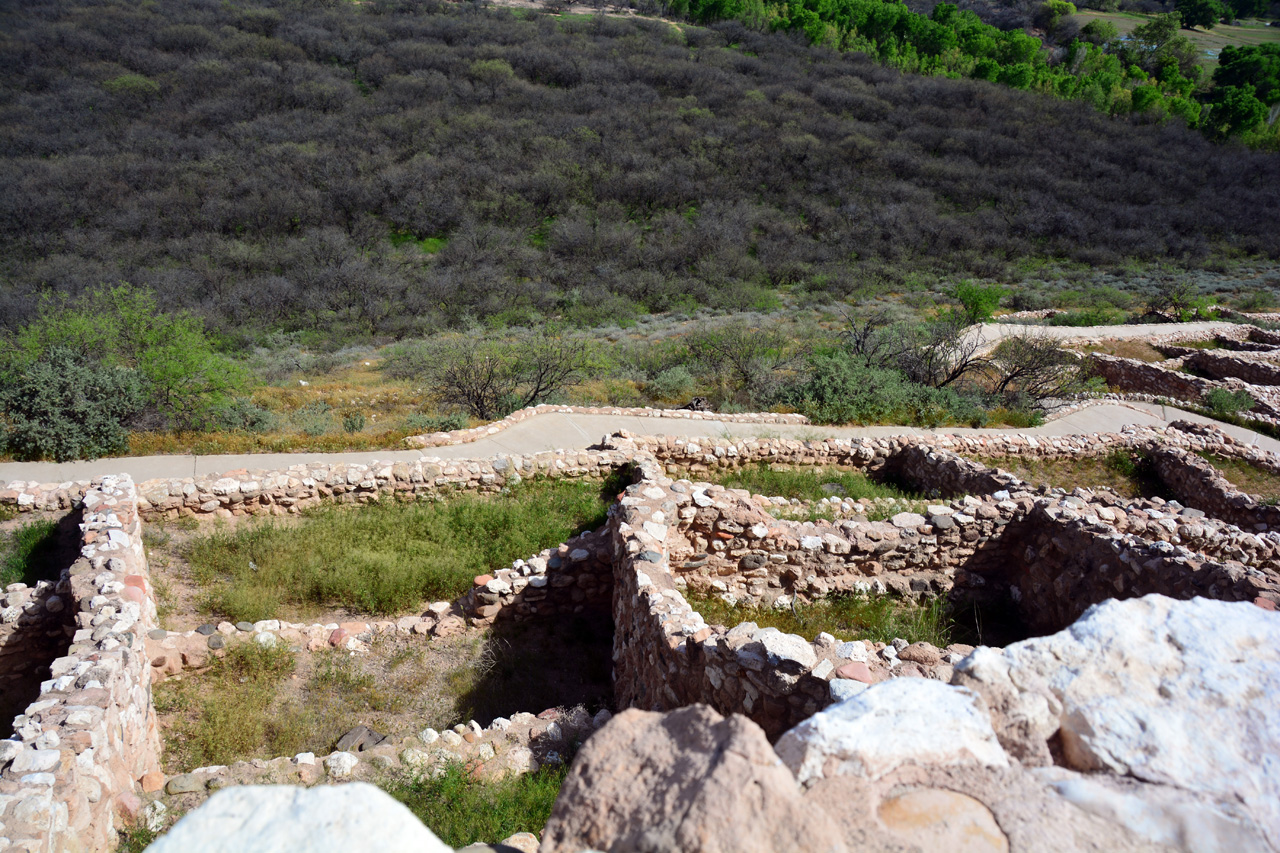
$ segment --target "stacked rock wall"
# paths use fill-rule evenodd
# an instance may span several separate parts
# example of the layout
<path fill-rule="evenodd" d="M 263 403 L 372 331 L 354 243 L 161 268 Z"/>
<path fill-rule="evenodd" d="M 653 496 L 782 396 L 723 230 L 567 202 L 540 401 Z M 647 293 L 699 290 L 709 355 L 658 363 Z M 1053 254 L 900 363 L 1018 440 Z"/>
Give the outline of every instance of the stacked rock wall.
<path fill-rule="evenodd" d="M 1184 364 L 1191 369 L 1215 379 L 1222 380 L 1233 378 L 1255 385 L 1273 386 L 1280 385 L 1280 365 L 1257 356 L 1251 357 L 1212 351 L 1202 350 L 1184 357 Z"/>
<path fill-rule="evenodd" d="M 1253 497 L 1240 491 L 1224 477 L 1208 462 L 1196 455 L 1177 448 L 1156 448 L 1151 451 L 1152 462 L 1160 478 L 1181 500 L 1194 506 L 1217 518 L 1227 521 L 1246 531 L 1280 530 L 1280 507 L 1260 503 Z"/>
<path fill-rule="evenodd" d="M 103 850 L 114 848 L 118 813 L 130 813 L 136 805 L 135 784 L 145 774 L 159 768 L 160 745 L 150 687 L 150 670 L 143 639 L 156 624 L 134 484 L 126 477 L 106 477 L 89 487 L 84 497 L 80 556 L 57 584 L 75 615 L 76 630 L 66 655 L 53 660 L 50 679 L 41 685 L 39 698 L 14 720 L 14 738 L 0 743 L 0 849 L 32 851 Z"/>
<path fill-rule="evenodd" d="M 1183 529 L 1191 541 L 1204 532 L 1198 515 L 1181 516 L 1174 512 L 1132 510 L 1128 513 L 1097 504 L 1048 498 L 1037 501 L 1029 514 L 1007 533 L 1006 550 L 1019 549 L 1013 559 L 989 564 L 987 578 L 1007 585 L 1027 629 L 1035 635 L 1061 630 L 1076 620 L 1088 607 L 1111 598 L 1134 598 L 1154 592 L 1181 599 L 1205 597 L 1228 601 L 1252 601 L 1265 594 L 1280 596 L 1280 573 L 1232 561 L 1220 562 L 1163 538 L 1150 539 L 1118 529 L 1127 520 L 1129 530 L 1157 529 L 1176 539 L 1176 530 Z M 1273 563 L 1279 542 L 1266 544 Z"/>
<path fill-rule="evenodd" d="M 1240 372 L 1247 370 L 1242 365 L 1252 363 L 1247 360 L 1198 350 L 1192 356 L 1162 365 L 1095 353 L 1089 355 L 1093 370 L 1111 386 L 1125 392 L 1186 401 L 1199 402 L 1208 392 L 1218 389 L 1248 392 L 1256 402 L 1251 411 L 1257 416 L 1267 420 L 1280 419 L 1280 392 L 1274 386 L 1278 383 L 1271 381 L 1255 384 L 1233 377 L 1209 379 L 1180 372 L 1169 367 L 1182 365 L 1206 364 L 1219 372 L 1230 369 Z M 1257 376 L 1264 378 L 1271 376 L 1271 372 L 1259 366 Z"/>

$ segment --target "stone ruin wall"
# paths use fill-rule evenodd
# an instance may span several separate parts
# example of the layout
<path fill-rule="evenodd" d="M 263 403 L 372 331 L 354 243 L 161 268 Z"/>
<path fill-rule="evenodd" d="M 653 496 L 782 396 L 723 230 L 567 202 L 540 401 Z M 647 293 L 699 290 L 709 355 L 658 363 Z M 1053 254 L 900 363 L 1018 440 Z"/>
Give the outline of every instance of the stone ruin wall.
<path fill-rule="evenodd" d="M 1184 357 L 1182 364 L 1215 380 L 1238 379 L 1252 385 L 1271 386 L 1280 385 L 1280 366 L 1266 359 L 1274 350 L 1267 352 L 1258 352 L 1252 357 L 1243 357 L 1239 355 L 1205 350 L 1200 350 Z"/>
<path fill-rule="evenodd" d="M 15 738 L 0 742 L 0 850 L 105 850 L 114 847 L 121 814 L 136 812 L 135 780 L 159 767 L 160 746 L 143 639 L 157 624 L 134 484 L 126 477 L 106 477 L 92 484 L 83 495 L 80 555 L 57 582 L 56 593 L 74 616 L 74 633 L 65 655 L 52 661 L 50 679 L 41 684 L 39 698 L 14 720 Z"/>
<path fill-rule="evenodd" d="M 1044 495 L 1006 473 L 994 472 L 938 446 L 893 439 L 814 442 L 762 441 L 727 442 L 620 436 L 609 445 L 627 452 L 640 479 L 612 511 L 609 527 L 615 639 L 615 697 L 618 705 L 664 710 L 697 701 L 751 717 L 769 732 L 778 734 L 852 686 L 831 676 L 856 658 L 840 657 L 841 646 L 749 626 L 712 627 L 688 605 L 685 592 L 726 595 L 742 603 L 778 606 L 842 591 L 919 595 L 955 592 L 979 598 L 998 590 L 1016 597 L 1024 621 L 1038 632 L 1057 630 L 1099 600 L 1158 592 L 1179 597 L 1280 601 L 1280 536 L 1242 531 L 1193 509 L 1153 500 L 1126 501 L 1104 491 L 1081 496 Z M 864 470 L 912 469 L 919 483 L 937 482 L 953 493 L 977 488 L 991 492 L 928 506 L 929 517 L 903 512 L 890 521 L 788 522 L 770 516 L 759 499 L 742 492 L 662 476 L 688 469 L 706 471 L 753 463 L 765 458 L 792 464 L 855 464 Z M 584 606 L 555 593 L 575 589 L 585 575 L 600 592 L 605 563 L 601 533 L 560 548 L 561 565 L 546 569 L 549 581 L 537 588 L 521 581 L 545 569 L 522 564 L 479 579 L 468 601 L 469 612 L 486 619 L 523 618 Z M 1149 441 L 1154 430 L 1126 435 L 1056 440 L 1015 439 L 1020 450 L 1046 456 L 1109 452 L 1118 445 Z M 1189 447 L 1222 450 L 1220 433 L 1165 431 Z M 996 442 L 977 437 L 983 453 L 991 453 Z M 534 590 L 546 591 L 547 598 L 527 599 Z M 570 574 L 557 584 L 555 571 Z"/>
<path fill-rule="evenodd" d="M 746 713 L 773 736 L 862 685 L 833 675 L 839 667 L 867 659 L 867 646 L 800 637 L 754 626 L 710 627 L 683 597 L 686 591 L 727 593 L 744 602 L 770 604 L 850 590 L 910 595 L 1007 590 L 1018 596 L 1024 619 L 1041 631 L 1063 626 L 1097 600 L 1150 593 L 1280 602 L 1280 538 L 1259 515 L 1275 508 L 1244 505 L 1245 530 L 1155 501 L 1124 501 L 1108 494 L 1040 494 L 1014 477 L 957 456 L 954 449 L 977 455 L 1079 456 L 1155 441 L 1170 447 L 1160 475 L 1217 515 L 1215 499 L 1241 500 L 1225 480 L 1190 475 L 1210 467 L 1186 450 L 1207 450 L 1280 468 L 1280 461 L 1210 430 L 1189 428 L 1135 429 L 1123 434 L 1042 439 L 992 436 L 803 441 L 753 439 L 738 441 L 616 436 L 599 450 L 478 461 L 358 466 L 314 466 L 193 482 L 189 495 L 169 481 L 143 483 L 155 500 L 137 497 L 131 482 L 110 478 L 85 490 L 85 551 L 62 582 L 80 625 L 68 656 L 57 660 L 44 698 L 16 722 L 24 743 L 0 782 L 0 819 L 15 842 L 13 826 L 62 850 L 72 837 L 95 839 L 85 849 L 104 849 L 117 812 L 129 812 L 135 781 L 158 768 L 159 746 L 150 702 L 147 657 L 132 652 L 155 622 L 140 534 L 142 517 L 286 512 L 317 500 L 368 501 L 390 494 L 433 496 L 457 489 L 490 490 L 534 476 L 604 478 L 620 466 L 630 466 L 636 482 L 613 509 L 607 526 L 486 577 L 454 606 L 477 622 L 539 618 L 611 606 L 614 623 L 616 705 L 663 710 L 702 701 L 725 713 Z M 779 520 L 747 493 L 669 479 L 666 472 L 716 470 L 761 462 L 790 465 L 832 465 L 906 477 L 917 487 L 966 496 L 885 522 L 796 523 Z M 25 509 L 74 501 L 77 485 L 19 490 Z M 949 664 L 935 658 L 912 673 L 947 680 Z M 218 490 L 216 508 L 199 499 Z"/>
<path fill-rule="evenodd" d="M 1245 334 L 1235 333 L 1235 326 L 1228 335 L 1218 334 L 1215 339 L 1230 350 L 1210 350 L 1157 343 L 1155 348 L 1172 360 L 1159 364 L 1095 353 L 1088 354 L 1093 371 L 1114 388 L 1138 395 L 1196 401 L 1212 390 L 1246 391 L 1256 400 L 1251 414 L 1270 423 L 1280 421 L 1280 366 L 1273 361 L 1280 353 L 1280 333 L 1270 332 L 1253 327 L 1244 327 Z M 1194 371 L 1197 375 L 1180 372 L 1182 366 Z"/>

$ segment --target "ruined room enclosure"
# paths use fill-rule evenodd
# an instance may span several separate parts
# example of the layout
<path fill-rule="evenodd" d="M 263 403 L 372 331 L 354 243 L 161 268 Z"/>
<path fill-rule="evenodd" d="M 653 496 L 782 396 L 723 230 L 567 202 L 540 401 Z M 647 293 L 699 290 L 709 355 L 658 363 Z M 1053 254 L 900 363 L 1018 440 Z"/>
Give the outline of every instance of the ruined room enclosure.
<path fill-rule="evenodd" d="M 80 557 L 65 575 L 78 630 L 16 729 L 22 745 L 3 777 L 16 785 L 35 767 L 52 766 L 53 787 L 18 791 L 31 832 L 106 832 L 117 824 L 112 807 L 186 810 L 222 785 L 261 782 L 304 784 L 428 772 L 446 762 L 461 762 L 481 778 L 523 773 L 563 759 L 606 718 L 596 707 L 669 709 L 697 702 L 751 717 L 773 738 L 818 710 L 885 678 L 924 677 L 945 681 L 971 646 L 790 633 L 756 624 L 711 624 L 688 603 L 706 594 L 771 609 L 808 606 L 841 595 L 951 602 L 992 621 L 1001 607 L 1017 616 L 1009 639 L 1057 630 L 1097 601 L 1159 592 L 1176 597 L 1207 596 L 1271 606 L 1280 601 L 1278 508 L 1240 492 L 1200 455 L 1232 459 L 1268 476 L 1280 472 L 1280 459 L 1235 444 L 1214 430 L 1182 425 L 1101 436 L 859 439 L 815 441 L 656 438 L 618 433 L 587 452 L 478 460 L 259 472 L 202 481 L 132 484 L 110 478 L 57 500 L 87 505 Z M 473 579 L 469 593 L 396 618 L 364 620 L 350 613 L 328 613 L 329 622 L 206 623 L 193 630 L 165 632 L 156 621 L 154 580 L 142 550 L 143 519 L 283 514 L 300 505 L 498 490 L 515 481 L 543 476 L 605 480 L 622 470 L 629 480 L 602 527 Z M 330 712 L 347 728 L 327 755 L 312 750 L 210 766 L 162 766 L 155 706 L 171 684 L 197 684 L 240 649 L 268 656 L 290 649 L 310 667 L 285 672 L 289 690 L 318 678 L 373 707 L 444 675 L 466 706 L 465 722 L 384 732 L 352 710 Z M 852 470 L 930 498 L 882 519 L 832 512 L 829 518 L 706 482 L 733 468 L 761 465 Z M 1079 488 L 1071 492 L 1034 486 L 969 459 L 1105 456 L 1118 449 L 1142 453 L 1176 501 Z M 80 755 L 90 742 L 84 726 L 103 728 L 92 758 L 105 782 L 93 801 L 76 799 L 86 783 L 77 761 L 59 761 L 60 750 Z M 419 679 L 426 649 L 450 649 L 456 643 L 465 663 Z M 572 647 L 588 657 L 562 659 L 564 678 L 536 669 Z M 422 706 L 404 712 L 425 722 Z"/>
<path fill-rule="evenodd" d="M 494 721 L 563 707 L 591 715 L 612 707 L 611 663 L 612 629 L 607 602 L 608 586 L 599 589 L 591 572 L 563 592 L 566 606 L 542 617 L 494 624 L 475 614 L 469 617 L 447 600 L 424 600 L 409 608 L 373 614 L 354 607 L 293 603 L 252 622 L 207 609 L 223 599 L 221 581 L 194 582 L 193 576 L 208 568 L 208 550 L 225 551 L 212 565 L 240 560 L 268 572 L 270 562 L 298 560 L 297 548 L 322 549 L 316 530 L 390 514 L 393 527 L 405 523 L 407 516 L 453 508 L 454 498 L 435 506 L 354 506 L 283 520 L 242 516 L 231 528 L 211 522 L 151 523 L 145 535 L 153 585 L 160 593 L 160 626 L 146 637 L 156 704 L 165 741 L 164 770 L 178 775 L 202 766 L 258 761 L 302 753 L 329 754 L 352 729 L 362 725 L 388 745 L 404 745 L 427 729 L 443 731 L 459 726 L 490 727 Z M 554 573 L 562 558 L 557 547 L 515 561 L 517 565 L 538 564 Z M 366 549 L 356 549 L 370 572 L 384 565 L 399 570 L 399 561 L 372 558 Z M 476 564 L 458 555 L 464 589 L 472 588 Z M 430 558 L 433 569 L 451 563 L 447 542 Z M 511 521 L 491 499 L 484 498 L 501 524 Z M 341 564 L 350 556 L 339 550 L 324 559 Z M 412 554 L 421 554 L 422 542 L 412 540 Z M 584 489 L 612 488 L 608 481 Z M 465 505 L 457 511 L 475 521 Z M 385 528 L 386 518 L 370 522 Z M 564 574 L 550 578 L 563 585 Z M 399 547 L 383 541 L 383 550 Z"/>
<path fill-rule="evenodd" d="M 74 609 L 69 606 L 66 584 L 58 584 L 64 571 L 71 565 L 78 551 L 80 511 L 64 513 L 41 512 L 15 515 L 0 522 L 0 739 L 13 735 L 13 719 L 40 696 L 40 684 L 50 678 L 50 663 L 67 652 L 74 630 Z"/>

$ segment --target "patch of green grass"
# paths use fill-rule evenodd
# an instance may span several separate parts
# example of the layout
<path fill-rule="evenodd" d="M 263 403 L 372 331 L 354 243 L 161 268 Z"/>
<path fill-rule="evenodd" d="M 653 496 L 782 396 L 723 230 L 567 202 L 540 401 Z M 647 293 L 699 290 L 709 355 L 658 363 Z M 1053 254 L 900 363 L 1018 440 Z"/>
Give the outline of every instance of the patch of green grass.
<path fill-rule="evenodd" d="M 1280 502 L 1280 477 L 1255 466 L 1244 460 L 1201 452 L 1199 455 L 1214 466 L 1230 483 L 1245 493 L 1257 496 L 1262 502 L 1274 505 Z"/>
<path fill-rule="evenodd" d="M 916 497 L 892 486 L 874 482 L 859 472 L 827 468 L 783 469 L 775 470 L 762 463 L 756 466 L 745 467 L 726 473 L 711 481 L 728 488 L 746 489 L 754 494 L 812 501 L 835 495 L 855 500 L 877 498 L 912 499 Z M 823 490 L 824 485 L 832 486 L 832 490 Z"/>
<path fill-rule="evenodd" d="M 153 841 L 159 837 L 160 833 L 149 829 L 144 820 L 127 825 L 118 831 L 118 838 L 115 853 L 143 853 Z"/>
<path fill-rule="evenodd" d="M 399 247 L 408 244 L 415 245 L 423 254 L 434 255 L 441 251 L 447 243 L 447 238 L 431 236 L 420 238 L 413 234 L 405 232 L 395 232 L 390 235 L 389 239 L 393 246 Z"/>
<path fill-rule="evenodd" d="M 541 833 L 569 769 L 567 759 L 563 764 L 543 768 L 534 773 L 493 781 L 475 779 L 462 764 L 447 765 L 439 776 L 403 777 L 382 784 L 385 790 L 404 804 L 448 846 L 459 848 L 478 842 L 492 843 L 518 832 Z"/>
<path fill-rule="evenodd" d="M 834 596 L 806 605 L 780 609 L 743 605 L 729 605 L 718 597 L 688 596 L 689 603 L 708 623 L 730 626 L 752 621 L 761 627 L 771 627 L 812 640 L 818 633 L 826 632 L 842 640 L 863 640 L 888 643 L 897 637 L 913 642 L 927 642 L 941 648 L 950 644 L 952 627 L 946 603 L 942 598 L 935 598 L 919 603 L 884 596 L 872 597 L 842 595 Z"/>
<path fill-rule="evenodd" d="M 216 659 L 201 677 L 164 681 L 153 689 L 157 713 L 179 715 L 166 733 L 165 759 L 168 766 L 188 769 L 199 766 L 228 764 L 249 758 L 296 754 L 304 745 L 313 724 L 305 710 L 290 706 L 279 707 L 275 701 L 281 684 L 295 671 L 295 654 L 280 644 L 271 649 L 254 642 L 235 646 L 223 659 Z"/>
<path fill-rule="evenodd" d="M 55 521 L 40 519 L 20 525 L 0 541 L 0 587 L 17 582 L 33 585 L 40 580 L 56 580 L 60 572 L 57 559 L 59 548 L 58 525 Z"/>
<path fill-rule="evenodd" d="M 186 553 L 195 581 L 206 589 L 205 608 L 233 621 L 275 618 L 287 606 L 302 614 L 325 607 L 342 606 L 358 612 L 381 615 L 402 612 L 428 599 L 451 599 L 469 591 L 473 576 L 494 570 L 604 524 L 614 484 L 567 481 L 522 484 L 497 496 L 460 495 L 437 503 L 383 503 L 361 507 L 327 506 L 307 512 L 299 524 L 265 523 L 212 534 L 192 541 Z"/>
<path fill-rule="evenodd" d="M 1168 499 L 1173 496 L 1141 457 L 1122 449 L 1115 449 L 1109 455 L 1050 459 L 1013 456 L 1005 457 L 970 457 L 981 464 L 1006 471 L 1034 486 L 1044 484 L 1069 491 L 1079 488 L 1095 489 L 1106 487 L 1125 497 L 1159 497 Z"/>

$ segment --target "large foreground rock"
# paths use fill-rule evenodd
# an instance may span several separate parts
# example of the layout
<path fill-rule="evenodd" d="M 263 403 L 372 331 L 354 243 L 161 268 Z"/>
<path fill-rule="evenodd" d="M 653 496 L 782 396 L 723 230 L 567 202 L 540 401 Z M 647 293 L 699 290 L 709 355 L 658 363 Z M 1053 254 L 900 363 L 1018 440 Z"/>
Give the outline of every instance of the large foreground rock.
<path fill-rule="evenodd" d="M 544 853 L 575 853 L 588 848 L 639 853 L 729 853 L 775 853 L 779 851 L 836 853 L 847 849 L 831 819 L 820 810 L 806 808 L 799 785 L 771 748 L 761 727 L 739 714 L 726 719 L 705 705 L 694 705 L 665 714 L 628 710 L 618 715 L 588 741 L 577 757 L 548 822 L 540 850 Z"/>
<path fill-rule="evenodd" d="M 453 853 L 404 806 L 371 784 L 358 782 L 336 786 L 322 786 L 308 789 L 294 786 L 244 786 L 225 789 L 214 794 L 206 803 L 179 821 L 170 831 L 147 848 L 147 853 L 293 853 L 382 853 L 386 851 L 412 851 L 416 853 Z"/>
<path fill-rule="evenodd" d="M 973 688 L 993 705 L 1010 709 L 1015 730 L 1001 735 L 1011 742 L 1059 735 L 1063 759 L 1068 767 L 1082 771 L 1110 773 L 1200 795 L 1207 809 L 1229 821 L 1220 825 L 1216 819 L 1197 822 L 1195 831 L 1223 840 L 1238 833 L 1251 836 L 1250 822 L 1280 849 L 1280 616 L 1247 603 L 1227 603 L 1201 598 L 1182 601 L 1151 595 L 1138 599 L 1105 602 L 1091 608 L 1064 632 L 1009 645 L 1000 661 L 990 650 L 980 650 L 957 666 L 956 680 Z M 1084 809 L 1145 825 L 1186 809 L 1167 806 L 1168 797 L 1140 806 L 1150 791 L 1137 789 L 1132 804 L 1120 809 L 1086 785 L 1058 782 L 1055 789 Z M 1166 827 L 1153 830 L 1149 837 L 1182 837 L 1187 833 Z"/>

